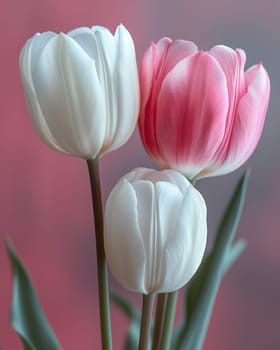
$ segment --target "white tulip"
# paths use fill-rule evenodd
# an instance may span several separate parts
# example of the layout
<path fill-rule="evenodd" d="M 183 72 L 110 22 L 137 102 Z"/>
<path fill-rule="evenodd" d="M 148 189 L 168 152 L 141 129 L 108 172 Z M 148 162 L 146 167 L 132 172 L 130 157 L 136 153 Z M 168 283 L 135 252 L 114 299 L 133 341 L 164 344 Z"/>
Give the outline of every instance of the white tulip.
<path fill-rule="evenodd" d="M 200 265 L 205 250 L 207 234 L 206 206 L 202 196 L 185 177 L 173 170 L 156 171 L 150 169 L 138 168 L 123 177 L 117 184 L 109 195 L 105 210 L 105 230 L 104 235 L 106 256 L 111 270 L 116 279 L 127 289 L 145 294 L 153 292 L 169 292 L 177 290 L 186 284 L 191 278 Z"/>
<path fill-rule="evenodd" d="M 58 34 L 50 32 L 38 33 L 28 40 L 22 50 L 20 58 L 20 69 L 30 116 L 34 126 L 42 139 L 50 146 L 56 150 L 64 153 L 89 159 L 113 150 L 123 145 L 131 135 L 136 125 L 139 107 L 139 86 L 134 44 L 130 35 L 124 26 L 120 25 L 113 36 L 107 28 L 97 26 L 91 28 L 77 28 L 66 35 L 62 33 Z"/>

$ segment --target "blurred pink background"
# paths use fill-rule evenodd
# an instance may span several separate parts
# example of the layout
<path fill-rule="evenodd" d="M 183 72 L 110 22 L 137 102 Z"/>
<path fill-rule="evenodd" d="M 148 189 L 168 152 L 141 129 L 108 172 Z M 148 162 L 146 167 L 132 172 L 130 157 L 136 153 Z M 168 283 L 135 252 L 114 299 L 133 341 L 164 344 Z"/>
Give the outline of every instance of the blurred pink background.
<path fill-rule="evenodd" d="M 278 179 L 280 168 L 279 158 L 280 62 L 279 36 L 280 2 L 276 0 L 213 0 L 208 2 L 204 0 L 148 0 L 105 0 L 101 1 L 75 0 L 22 0 L 2 0 L 0 16 L 1 37 L 0 92 L 1 137 L 0 158 L 1 169 L 0 178 L 0 343 L 5 350 L 23 349 L 9 322 L 9 311 L 11 300 L 11 274 L 3 239 L 10 237 L 33 277 L 45 311 L 64 349 L 100 349 L 93 227 L 86 163 L 82 160 L 61 155 L 51 150 L 41 142 L 32 127 L 28 116 L 19 75 L 18 56 L 25 41 L 36 32 L 49 30 L 66 32 L 78 26 L 104 25 L 113 30 L 121 22 L 128 28 L 134 38 L 139 62 L 151 40 L 156 41 L 163 36 L 192 40 L 205 50 L 218 43 L 244 48 L 247 53 L 247 67 L 262 60 L 270 75 L 272 91 L 270 105 L 262 138 L 254 154 L 245 166 L 252 169 L 246 205 L 237 236 L 248 239 L 248 248 L 224 280 L 218 296 L 204 348 L 206 350 L 261 350 L 265 349 L 276 350 L 280 348 L 280 252 L 280 217 L 279 213 L 280 191 Z M 104 198 L 120 176 L 137 166 L 155 167 L 143 150 L 137 130 L 132 139 L 122 149 L 102 158 L 101 164 Z M 245 167 L 227 176 L 199 181 L 198 186 L 208 202 L 209 234 L 210 240 L 224 206 L 237 180 Z M 121 349 L 128 320 L 112 305 L 114 350 Z M 125 293 L 135 302 L 140 304 L 138 296 Z M 111 287 L 120 290 L 115 281 L 111 278 Z"/>

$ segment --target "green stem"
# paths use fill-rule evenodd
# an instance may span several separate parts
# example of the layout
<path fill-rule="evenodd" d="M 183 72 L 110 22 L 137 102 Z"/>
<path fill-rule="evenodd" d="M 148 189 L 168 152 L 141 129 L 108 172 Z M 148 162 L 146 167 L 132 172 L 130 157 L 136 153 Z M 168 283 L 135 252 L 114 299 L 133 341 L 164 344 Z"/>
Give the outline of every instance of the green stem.
<path fill-rule="evenodd" d="M 110 312 L 109 293 L 107 271 L 104 243 L 103 230 L 103 212 L 101 190 L 99 171 L 99 160 L 97 156 L 95 159 L 87 160 L 88 169 L 91 187 L 92 200 L 94 219 L 95 228 L 96 248 L 97 264 L 98 284 L 99 302 L 100 324 L 101 330 L 102 350 L 112 350 L 112 342 L 111 329 Z"/>
<path fill-rule="evenodd" d="M 143 295 L 142 310 L 141 323 L 140 334 L 139 345 L 138 350 L 145 350 L 149 349 L 150 332 L 152 317 L 153 297 L 154 297 L 153 293 L 147 295 Z"/>
<path fill-rule="evenodd" d="M 153 341 L 152 350 L 158 350 L 158 349 L 162 335 L 163 328 L 165 316 L 166 306 L 168 298 L 168 294 L 166 293 L 160 293 L 162 294 L 158 294 L 157 299 L 156 313 L 155 320 L 155 326 L 154 330 Z"/>
<path fill-rule="evenodd" d="M 165 318 L 163 327 L 161 340 L 159 348 L 161 350 L 169 350 L 172 336 L 173 325 L 176 307 L 177 297 L 178 291 L 174 291 L 176 292 L 168 293 L 168 298 L 166 307 Z"/>

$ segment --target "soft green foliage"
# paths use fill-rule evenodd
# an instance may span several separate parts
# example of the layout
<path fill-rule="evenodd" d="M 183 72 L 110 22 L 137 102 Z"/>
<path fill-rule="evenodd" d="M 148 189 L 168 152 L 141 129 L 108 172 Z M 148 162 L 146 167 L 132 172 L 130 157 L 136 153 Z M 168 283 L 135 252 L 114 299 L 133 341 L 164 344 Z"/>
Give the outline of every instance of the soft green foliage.
<path fill-rule="evenodd" d="M 139 321 L 133 320 L 130 325 L 129 328 L 125 342 L 125 350 L 133 350 L 137 349 L 139 342 L 139 337 L 140 323 L 140 319 Z"/>
<path fill-rule="evenodd" d="M 130 324 L 125 341 L 125 344 L 124 349 L 127 350 L 133 350 L 137 349 L 139 341 L 139 337 L 141 320 L 141 315 L 140 313 L 133 304 L 119 294 L 112 292 L 111 292 L 110 296 L 112 301 L 118 306 L 129 319 L 130 320 Z"/>
<path fill-rule="evenodd" d="M 7 243 L 7 249 L 12 267 L 13 271 L 13 295 L 11 311 L 11 323 L 14 329 L 21 338 L 24 350 L 61 350 L 61 348 L 56 337 L 50 327 L 41 307 L 39 302 L 31 280 L 23 264 L 17 256 L 11 244 Z"/>
<path fill-rule="evenodd" d="M 121 295 L 114 292 L 110 292 L 110 297 L 113 302 L 123 311 L 130 320 L 139 320 L 140 322 L 141 316 L 139 312 L 135 307 L 135 306 L 122 296 Z"/>
<path fill-rule="evenodd" d="M 180 350 L 201 350 L 205 337 L 214 303 L 222 278 L 226 272 L 238 258 L 246 246 L 244 239 L 232 244 L 233 239 L 236 232 L 241 215 L 245 199 L 248 179 L 248 171 L 241 178 L 236 187 L 225 211 L 217 231 L 216 238 L 211 253 L 205 258 L 198 271 L 194 277 L 186 293 L 186 306 L 184 323 L 173 342 L 173 349 Z"/>

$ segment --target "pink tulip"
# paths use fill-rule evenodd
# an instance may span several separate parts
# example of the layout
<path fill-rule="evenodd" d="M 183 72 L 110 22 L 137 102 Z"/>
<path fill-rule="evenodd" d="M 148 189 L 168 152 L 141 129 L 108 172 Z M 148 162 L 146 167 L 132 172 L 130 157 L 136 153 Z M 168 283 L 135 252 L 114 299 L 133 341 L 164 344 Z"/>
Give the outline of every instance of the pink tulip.
<path fill-rule="evenodd" d="M 143 58 L 140 77 L 141 89 L 141 108 L 139 122 L 139 129 L 143 144 L 149 154 L 161 168 L 172 168 L 178 170 L 190 179 L 226 174 L 238 168 L 250 157 L 258 142 L 261 134 L 268 105 L 270 90 L 269 76 L 261 63 L 253 66 L 244 73 L 244 67 L 246 58 L 244 50 L 239 49 L 235 50 L 221 45 L 213 47 L 209 52 L 199 51 L 193 42 L 163 38 L 156 44 L 152 43 Z"/>

